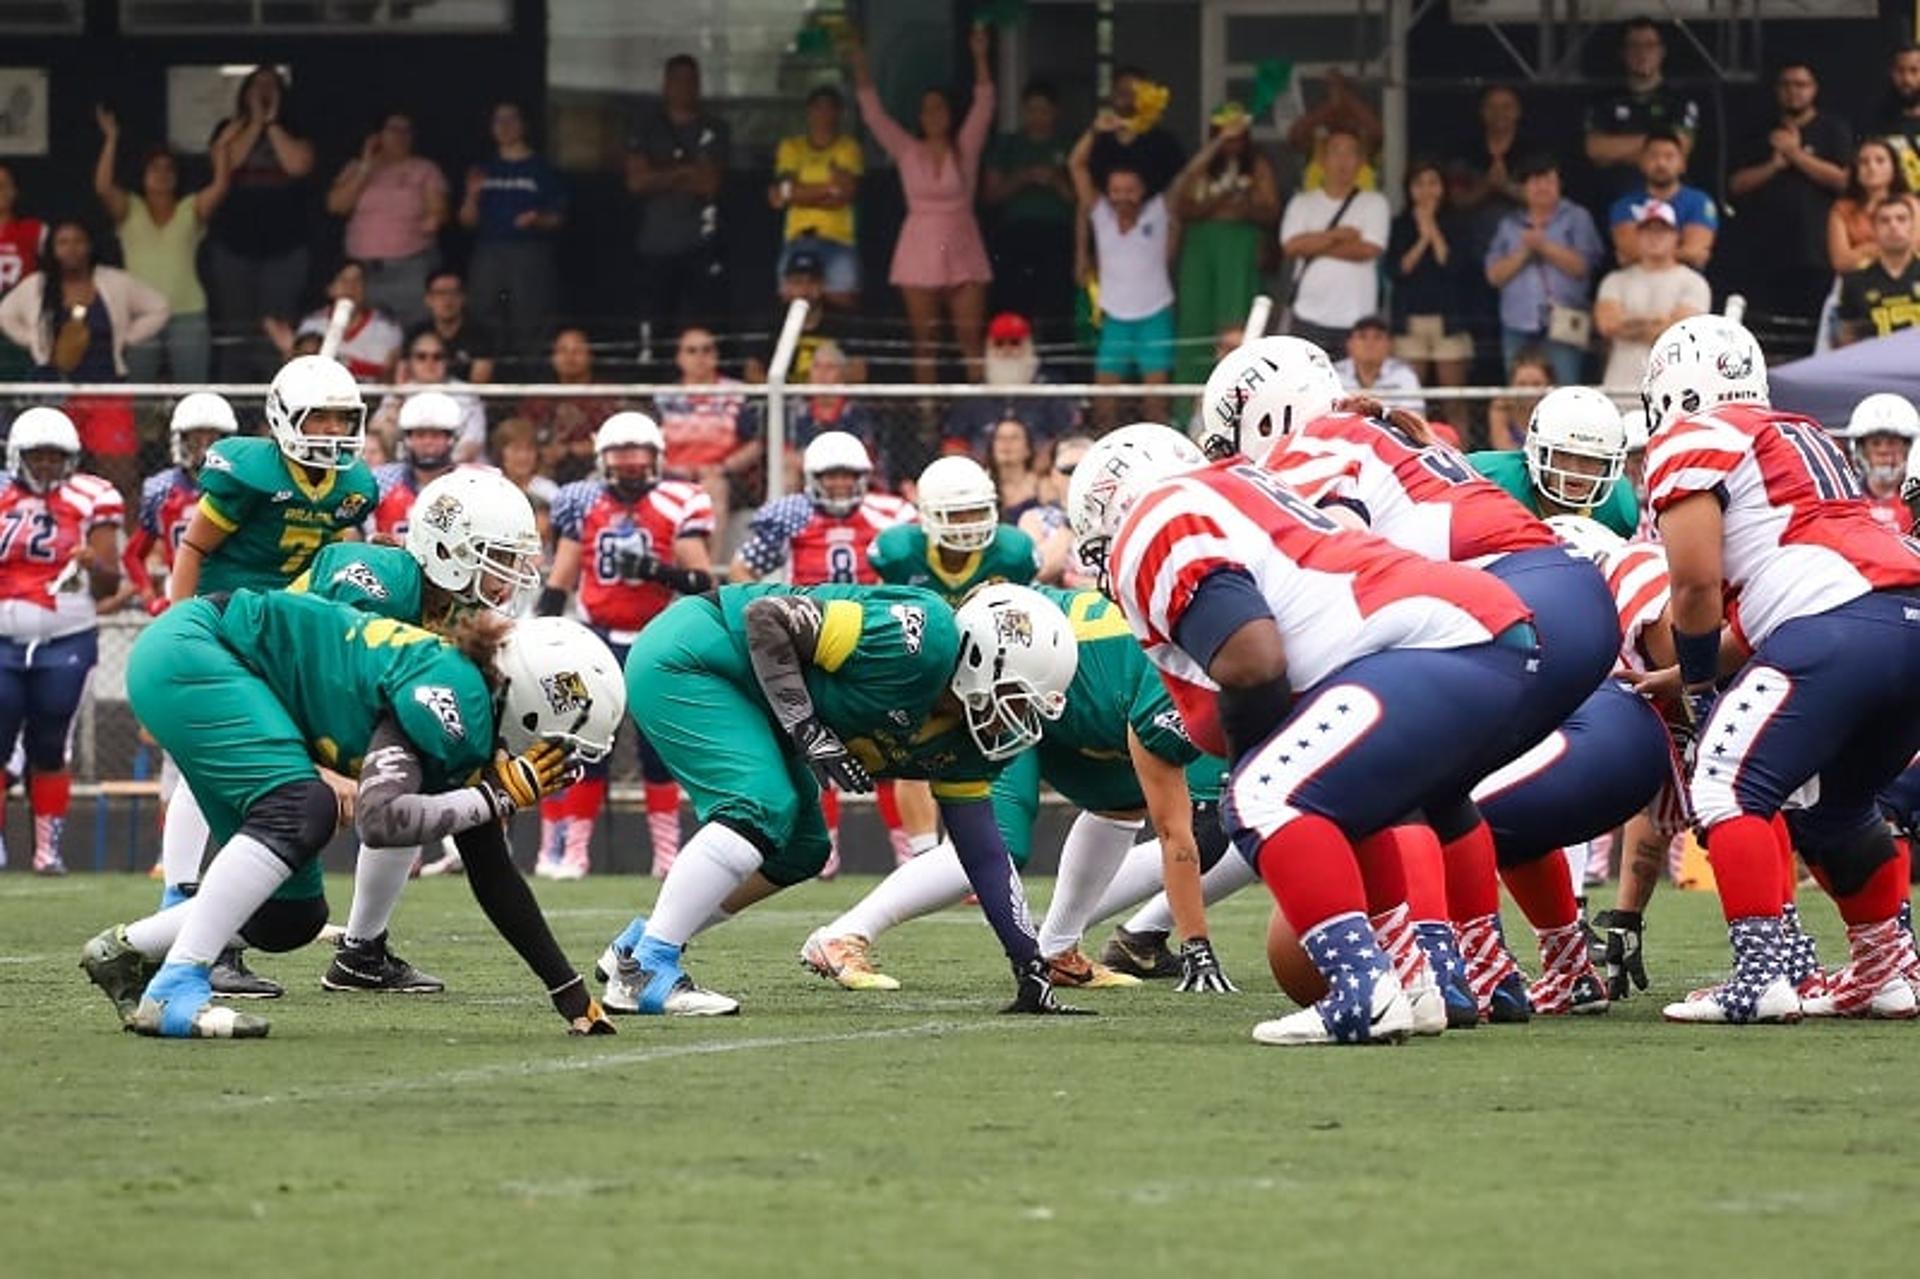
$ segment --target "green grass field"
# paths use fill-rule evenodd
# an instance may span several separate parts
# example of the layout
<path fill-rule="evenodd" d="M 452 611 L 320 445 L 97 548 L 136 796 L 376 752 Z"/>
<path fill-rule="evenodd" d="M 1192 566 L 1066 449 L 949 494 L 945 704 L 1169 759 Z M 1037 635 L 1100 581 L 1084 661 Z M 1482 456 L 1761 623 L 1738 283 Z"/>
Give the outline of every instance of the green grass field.
<path fill-rule="evenodd" d="M 1903 1249 L 1916 1224 L 1914 1025 L 1854 1024 L 1737 1030 L 1665 1027 L 1647 995 L 1600 1019 L 1479 1030 L 1387 1050 L 1273 1050 L 1252 1045 L 1247 1028 L 1284 1005 L 1263 966 L 1264 895 L 1252 891 L 1218 910 L 1215 938 L 1243 994 L 1184 998 L 1165 987 L 1077 996 L 1101 1018 L 1037 1021 L 993 1016 L 1011 983 L 977 913 L 959 909 L 895 932 L 880 955 L 907 988 L 894 995 L 847 995 L 798 968 L 794 953 L 807 931 L 872 882 L 855 880 L 792 890 L 696 944 L 688 965 L 701 982 L 742 998 L 744 1015 L 716 1022 L 622 1020 L 619 1038 L 573 1041 L 457 880 L 416 883 L 401 906 L 395 948 L 450 982 L 445 997 L 324 995 L 322 949 L 256 961 L 291 988 L 264 1043 L 160 1043 L 125 1035 L 74 965 L 89 934 L 147 909 L 158 889 L 143 878 L 82 876 L 46 883 L 9 873 L 0 894 L 0 1275 L 63 1275 L 1115 1275 L 1584 1273 L 1855 1275 L 1911 1270 Z M 1648 936 L 1656 993 L 1677 993 L 1715 973 L 1725 949 L 1712 898 L 1667 892 L 1656 902 Z M 640 879 L 539 887 L 563 944 L 585 966 L 654 887 Z M 1808 902 L 1830 963 L 1842 954 L 1831 908 Z"/>

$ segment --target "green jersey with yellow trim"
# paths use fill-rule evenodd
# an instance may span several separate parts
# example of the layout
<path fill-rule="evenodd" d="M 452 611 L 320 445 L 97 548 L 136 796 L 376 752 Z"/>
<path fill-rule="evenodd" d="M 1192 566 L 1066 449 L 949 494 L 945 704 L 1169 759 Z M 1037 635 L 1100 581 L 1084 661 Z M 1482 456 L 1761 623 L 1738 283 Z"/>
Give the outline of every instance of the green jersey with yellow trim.
<path fill-rule="evenodd" d="M 883 530 L 871 543 L 868 554 L 872 568 L 885 583 L 930 589 L 956 608 L 974 587 L 989 582 L 1031 583 L 1038 569 L 1036 545 L 1026 533 L 1007 525 L 999 525 L 989 545 L 967 555 L 959 570 L 948 571 L 922 525 L 901 523 Z"/>
<path fill-rule="evenodd" d="M 1131 771 L 1127 732 L 1131 727 L 1151 754 L 1183 768 L 1199 755 L 1167 690 L 1141 648 L 1120 608 L 1098 591 L 1042 586 L 1034 588 L 1058 605 L 1068 618 L 1078 649 L 1078 664 L 1061 719 L 1047 724 L 1039 747 L 1044 776 L 1051 757 L 1068 756 L 1092 760 L 1110 760 Z"/>
<path fill-rule="evenodd" d="M 208 453 L 199 477 L 202 490 L 198 508 L 228 535 L 203 562 L 197 590 L 200 594 L 284 587 L 306 569 L 318 551 L 345 531 L 360 526 L 377 502 L 377 486 L 369 467 L 357 460 L 345 469 L 325 471 L 315 483 L 303 468 L 288 461 L 272 440 L 252 437 L 221 439 Z"/>
<path fill-rule="evenodd" d="M 493 697 L 480 671 L 451 644 L 429 631 L 310 594 L 240 590 L 231 596 L 219 621 L 219 639 L 264 681 L 306 735 L 314 759 L 349 776 L 357 775 L 375 724 L 383 714 L 392 714 L 423 762 L 427 789 L 436 791 L 464 781 L 491 757 L 495 734 Z"/>
<path fill-rule="evenodd" d="M 723 586 L 717 593 L 721 612 L 745 663 L 748 653 L 744 614 L 752 600 L 774 594 L 802 596 L 815 602 L 823 617 L 813 660 L 803 674 L 817 715 L 874 776 L 930 780 L 937 799 L 984 799 L 999 765 L 984 759 L 960 719 L 933 713 L 948 688 L 958 661 L 959 634 L 952 610 L 936 593 L 911 587 L 842 585 L 790 587 L 773 583 Z"/>
<path fill-rule="evenodd" d="M 1496 484 L 1538 517 L 1545 518 L 1542 496 L 1534 486 L 1522 450 L 1476 451 L 1467 456 L 1467 461 L 1480 475 Z M 1613 486 L 1607 498 L 1599 507 L 1580 512 L 1623 537 L 1634 538 L 1638 527 L 1639 505 L 1632 486 L 1623 476 Z"/>
<path fill-rule="evenodd" d="M 306 570 L 285 588 L 294 593 L 307 593 L 377 615 L 419 626 L 421 621 L 424 576 L 417 561 L 404 549 L 355 541 L 331 543 L 320 550 Z"/>

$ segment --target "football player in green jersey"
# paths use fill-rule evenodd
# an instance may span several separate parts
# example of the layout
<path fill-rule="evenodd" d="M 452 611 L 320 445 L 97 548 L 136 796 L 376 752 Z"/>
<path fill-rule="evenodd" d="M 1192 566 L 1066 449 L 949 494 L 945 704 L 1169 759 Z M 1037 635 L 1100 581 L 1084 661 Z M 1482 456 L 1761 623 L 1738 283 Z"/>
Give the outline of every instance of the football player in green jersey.
<path fill-rule="evenodd" d="M 1152 817 L 1159 839 L 1151 852 L 1174 868 L 1184 908 L 1200 902 L 1200 857 L 1184 770 L 1198 755 L 1164 686 L 1139 647 L 1121 611 L 1099 592 L 1035 588 L 1064 612 L 1077 644 L 1078 662 L 1062 717 L 1046 725 L 1041 742 L 1009 763 L 993 784 L 996 821 L 1019 866 L 1026 862 L 1043 780 L 1082 810 L 1064 842 L 1053 900 L 1037 938 L 1054 984 L 1088 987 L 1138 985 L 1137 976 L 1114 973 L 1084 957 L 1078 945 L 1092 910 L 1132 847 L 1143 813 Z M 901 866 L 849 911 L 809 936 L 800 953 L 803 965 L 850 990 L 894 990 L 899 982 L 873 968 L 869 946 L 884 929 L 961 901 L 970 886 L 953 853 L 943 846 Z M 1186 989 L 1231 990 L 1207 940 L 1203 909 L 1184 916 Z"/>
<path fill-rule="evenodd" d="M 176 553 L 167 592 L 173 603 L 216 592 L 282 588 L 304 570 L 323 544 L 353 532 L 372 510 L 378 494 L 371 472 L 359 459 L 367 411 L 357 383 L 342 365 L 323 356 L 294 358 L 274 376 L 264 411 L 272 439 L 227 437 L 207 451 L 199 473 L 201 494 Z M 176 786 L 167 804 L 162 833 L 163 907 L 192 894 L 207 849 L 209 828 L 190 788 Z M 223 995 L 271 998 L 284 993 L 279 985 L 248 971 L 235 950 L 215 966 L 214 987 Z"/>
<path fill-rule="evenodd" d="M 533 509 L 522 492 L 499 473 L 470 468 L 449 472 L 423 486 L 411 510 L 404 548 L 343 541 L 325 546 L 288 590 L 315 595 L 444 635 L 461 618 L 480 608 L 512 617 L 525 611 L 540 588 L 541 545 Z M 387 946 L 388 925 L 421 851 L 418 846 L 379 847 L 363 842 L 355 861 L 355 884 L 344 935 L 320 983 L 326 990 L 398 993 L 438 993 L 445 984 L 394 954 Z"/>
<path fill-rule="evenodd" d="M 1589 517 L 1623 537 L 1633 537 L 1639 522 L 1639 506 L 1632 485 L 1619 483 L 1628 452 L 1626 430 L 1618 408 L 1602 392 L 1586 387 L 1560 387 L 1541 398 L 1531 415 L 1521 451 L 1476 451 L 1466 459 L 1478 471 L 1542 518 L 1565 514 Z"/>
<path fill-rule="evenodd" d="M 819 797 L 823 780 L 851 793 L 870 791 L 875 776 L 928 779 L 965 873 L 1013 966 L 1018 988 L 1010 1012 L 1060 1013 L 1031 927 L 1019 878 L 993 817 L 989 788 L 1001 766 L 1040 739 L 1045 722 L 1060 719 L 1076 662 L 1076 644 L 1057 605 L 1027 588 L 1001 584 L 980 591 L 956 613 L 930 592 L 906 587 L 835 585 L 801 588 L 741 584 L 676 602 L 637 639 L 627 661 L 628 700 L 640 727 L 686 792 L 701 824 L 669 872 L 651 917 L 636 919 L 602 957 L 608 1010 L 702 1016 L 737 1012 L 736 1001 L 695 987 L 680 965 L 683 947 L 694 934 L 772 893 L 815 876 L 830 850 Z"/>
<path fill-rule="evenodd" d="M 991 582 L 1032 583 L 1039 568 L 1039 553 L 1030 535 L 999 522 L 998 494 L 989 473 L 970 457 L 952 456 L 938 459 L 924 469 L 915 485 L 920 524 L 901 524 L 882 531 L 869 546 L 868 561 L 883 582 L 932 590 L 956 609 L 974 587 Z M 916 857 L 939 844 L 937 807 L 924 784 L 903 781 L 893 787 L 909 852 Z"/>
<path fill-rule="evenodd" d="M 370 844 L 407 844 L 451 834 L 460 839 L 473 891 L 489 918 L 543 980 L 558 1010 L 578 1034 L 611 1031 L 553 940 L 508 851 L 502 821 L 572 779 L 576 760 L 609 750 L 624 707 L 624 686 L 610 652 L 583 627 L 557 618 L 513 626 L 487 619 L 462 628 L 458 644 L 421 629 L 309 595 L 245 590 L 179 604 L 143 632 L 128 660 L 130 705 L 198 793 L 220 848 L 194 898 L 131 925 L 107 929 L 87 944 L 81 965 L 137 1033 L 173 1038 L 259 1037 L 267 1023 L 210 1003 L 209 965 L 236 933 L 265 950 L 286 950 L 312 941 L 327 917 L 319 855 L 349 808 Z M 320 777 L 316 763 L 361 779 L 351 803 Z"/>

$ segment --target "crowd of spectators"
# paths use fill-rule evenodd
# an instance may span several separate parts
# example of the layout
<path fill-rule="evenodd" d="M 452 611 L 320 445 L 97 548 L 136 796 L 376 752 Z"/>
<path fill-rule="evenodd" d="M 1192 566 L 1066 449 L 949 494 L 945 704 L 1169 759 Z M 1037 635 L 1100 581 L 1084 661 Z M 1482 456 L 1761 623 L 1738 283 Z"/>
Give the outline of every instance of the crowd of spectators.
<path fill-rule="evenodd" d="M 1016 129 L 997 136 L 990 33 L 970 32 L 966 92 L 929 85 L 897 119 L 882 100 L 862 43 L 847 41 L 845 83 L 817 83 L 773 155 L 764 198 L 779 220 L 769 298 L 812 304 L 791 371 L 790 443 L 836 428 L 868 441 L 883 481 L 902 485 L 938 450 L 971 450 L 1023 493 L 1008 465 L 1045 479 L 1059 441 L 1116 422 L 1121 405 L 1044 394 L 1049 382 L 1197 383 L 1262 290 L 1280 301 L 1278 324 L 1327 348 L 1348 384 L 1433 413 L 1499 448 L 1516 442 L 1531 401 L 1459 402 L 1445 392 L 1473 381 L 1632 386 L 1658 329 L 1737 290 L 1765 313 L 1802 320 L 1810 346 L 1868 340 L 1920 322 L 1914 194 L 1920 175 L 1920 47 L 1892 54 L 1885 109 L 1854 124 L 1822 109 L 1816 69 L 1789 56 L 1772 68 L 1769 100 L 1750 128 L 1728 129 L 1725 185 L 1699 161 L 1700 99 L 1668 79 L 1663 28 L 1640 18 L 1622 27 L 1618 81 L 1588 103 L 1578 152 L 1547 145 L 1515 88 L 1486 87 L 1458 144 L 1411 160 L 1398 191 L 1381 190 L 1382 123 L 1358 87 L 1332 73 L 1274 147 L 1242 104 L 1219 103 L 1191 155 L 1165 124 L 1169 93 L 1143 67 L 1120 67 L 1083 132 L 1062 129 L 1070 107 L 1044 82 L 1021 88 Z M 724 108 L 703 97 L 699 62 L 679 54 L 630 126 L 624 170 L 635 265 L 626 346 L 688 390 L 628 406 L 596 372 L 596 337 L 563 313 L 558 268 L 573 212 L 571 183 L 538 149 L 520 104 L 496 103 L 485 156 L 461 175 L 416 147 L 413 117 L 386 110 L 347 158 L 318 157 L 277 70 L 262 66 L 245 77 L 202 162 L 128 139 L 116 113 L 102 105 L 89 216 L 36 219 L 51 204 L 0 174 L 0 377 L 61 382 L 264 380 L 284 357 L 317 348 L 338 299 L 354 304 L 338 355 L 369 386 L 445 384 L 464 407 L 458 459 L 491 459 L 540 491 L 589 471 L 593 428 L 620 407 L 647 407 L 667 433 L 669 470 L 703 484 L 723 513 L 761 500 L 766 460 L 753 382 L 764 377 L 772 338 L 742 339 L 722 212 L 729 173 L 745 168 Z M 131 491 L 148 422 L 125 397 L 96 396 L 69 404 L 100 471 Z M 894 378 L 984 383 L 994 394 L 953 400 L 855 398 L 845 385 Z M 1722 245 L 1722 193 L 1765 252 L 1764 269 L 1730 279 Z M 888 246 L 858 213 L 873 183 L 897 185 L 905 217 Z M 875 342 L 871 311 L 888 290 L 862 276 L 861 261 L 885 261 L 905 340 Z M 506 378 L 578 386 L 579 394 L 500 400 L 457 390 Z M 374 458 L 396 457 L 398 394 L 371 395 Z M 1158 419 L 1186 409 L 1162 395 L 1124 409 Z M 319 249 L 308 214 L 332 218 L 339 252 Z"/>

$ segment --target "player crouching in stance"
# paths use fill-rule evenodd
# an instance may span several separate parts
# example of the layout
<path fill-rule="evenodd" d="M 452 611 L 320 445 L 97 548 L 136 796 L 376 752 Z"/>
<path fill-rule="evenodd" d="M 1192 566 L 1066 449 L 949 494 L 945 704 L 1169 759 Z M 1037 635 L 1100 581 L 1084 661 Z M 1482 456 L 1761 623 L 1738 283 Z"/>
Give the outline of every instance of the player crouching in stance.
<path fill-rule="evenodd" d="M 244 591 L 177 604 L 141 635 L 128 661 L 128 690 L 134 712 L 178 762 L 221 846 L 192 900 L 98 936 L 83 951 L 82 966 L 138 1034 L 175 1038 L 236 1038 L 265 1036 L 267 1022 L 212 1003 L 208 967 L 236 934 L 269 951 L 303 946 L 317 935 L 327 916 L 318 855 L 341 819 L 341 799 L 319 776 L 315 761 L 360 777 L 354 812 L 363 839 L 377 845 L 411 844 L 453 834 L 461 846 L 473 892 L 491 921 L 538 974 L 573 1033 L 611 1033 L 578 974 L 567 964 L 508 854 L 502 820 L 571 780 L 575 758 L 605 755 L 625 707 L 619 672 L 605 646 L 577 624 L 550 618 L 509 629 L 490 618 L 463 629 L 458 646 L 425 631 L 309 595 Z M 165 959 L 148 983 L 146 967 Z"/>
<path fill-rule="evenodd" d="M 1477 569 L 1433 562 L 1335 522 L 1242 455 L 1208 468 L 1195 445 L 1169 428 L 1140 424 L 1102 438 L 1073 475 L 1068 507 L 1084 560 L 1103 567 L 1106 584 L 1166 682 L 1196 743 L 1232 763 L 1221 806 L 1231 837 L 1267 884 L 1329 989 L 1311 1008 L 1254 1027 L 1257 1043 L 1292 1045 L 1398 1041 L 1424 1021 L 1445 1025 L 1440 993 L 1409 927 L 1378 937 L 1368 914 L 1405 919 L 1406 885 L 1397 850 L 1362 859 L 1355 847 L 1430 801 L 1463 794 L 1475 762 L 1493 749 L 1533 683 L 1539 655 L 1526 607 L 1508 587 Z"/>
<path fill-rule="evenodd" d="M 824 782 L 853 793 L 871 790 L 876 775 L 930 780 L 961 865 L 1014 969 L 1018 990 L 1006 1012 L 1060 1013 L 1027 911 L 1024 894 L 988 801 L 991 781 L 1005 763 L 1040 740 L 1044 723 L 1060 719 L 1078 660 L 1072 629 L 1057 605 L 1028 588 L 1000 584 L 982 589 L 956 612 L 928 591 L 903 587 L 735 585 L 672 605 L 634 644 L 626 668 L 630 706 L 641 728 L 689 795 L 701 824 L 662 885 L 653 916 L 637 918 L 602 957 L 609 1011 L 716 1016 L 738 1012 L 736 1000 L 695 987 L 679 962 L 690 937 L 766 896 L 816 875 L 830 848 L 819 797 Z"/>
<path fill-rule="evenodd" d="M 474 468 L 448 472 L 426 484 L 406 516 L 395 522 L 405 529 L 405 548 L 351 541 L 333 542 L 319 552 L 308 571 L 287 588 L 297 593 L 308 593 L 444 636 L 478 608 L 510 618 L 525 612 L 540 587 L 541 543 L 532 506 L 517 486 L 496 472 Z M 386 938 L 394 910 L 421 851 L 419 846 L 379 847 L 364 841 L 355 860 L 354 891 L 342 942 L 320 983 L 328 991 L 437 993 L 445 988 L 440 980 L 413 967 L 389 949 Z"/>
<path fill-rule="evenodd" d="M 1648 449 L 1650 495 L 1667 555 L 1680 686 L 1698 735 L 1690 798 L 1711 860 L 1735 958 L 1726 982 L 1663 1010 L 1668 1020 L 1695 1023 L 1791 1022 L 1811 1013 L 1908 1017 L 1916 1014 L 1915 993 L 1903 974 L 1913 966 L 1913 939 L 1899 922 L 1908 882 L 1908 857 L 1894 844 L 1875 798 L 1906 767 L 1920 745 L 1920 557 L 1871 514 L 1845 456 L 1816 421 L 1771 408 L 1763 354 L 1751 334 L 1725 317 L 1699 316 L 1676 323 L 1656 340 L 1642 384 L 1654 435 Z M 1845 919 L 1852 960 L 1804 1010 L 1789 976 L 1773 817 L 1783 809 L 1796 846 Z M 1737 626 L 1753 654 L 1717 694 L 1727 598 L 1738 598 Z"/>

